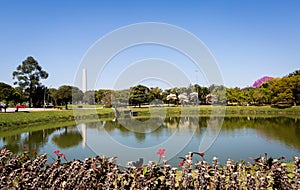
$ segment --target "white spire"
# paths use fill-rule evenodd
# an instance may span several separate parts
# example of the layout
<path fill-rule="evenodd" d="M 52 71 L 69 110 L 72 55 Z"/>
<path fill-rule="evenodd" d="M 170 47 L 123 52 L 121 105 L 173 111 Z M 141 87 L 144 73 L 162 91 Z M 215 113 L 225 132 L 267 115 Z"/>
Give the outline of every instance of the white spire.
<path fill-rule="evenodd" d="M 82 91 L 85 92 L 87 91 L 87 70 L 84 68 L 83 67 L 82 74 Z"/>

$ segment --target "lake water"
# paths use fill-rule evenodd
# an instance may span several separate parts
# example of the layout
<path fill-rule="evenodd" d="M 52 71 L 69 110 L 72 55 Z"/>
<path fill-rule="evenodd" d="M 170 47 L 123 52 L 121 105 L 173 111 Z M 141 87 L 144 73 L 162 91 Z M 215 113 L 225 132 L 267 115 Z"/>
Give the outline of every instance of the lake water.
<path fill-rule="evenodd" d="M 50 163 L 55 158 L 54 151 L 58 149 L 65 154 L 68 160 L 79 159 L 103 154 L 107 156 L 117 156 L 120 165 L 124 165 L 129 161 L 135 161 L 143 159 L 144 163 L 150 160 L 159 161 L 159 156 L 156 151 L 165 147 L 165 156 L 171 166 L 177 166 L 180 160 L 179 156 L 183 156 L 191 151 L 199 152 L 204 151 L 206 160 L 211 162 L 213 156 L 217 156 L 223 165 L 228 157 L 236 161 L 243 160 L 249 161 L 249 157 L 257 157 L 266 153 L 273 157 L 278 157 L 285 156 L 287 160 L 292 160 L 292 156 L 300 156 L 300 120 L 296 118 L 280 117 L 263 118 L 261 117 L 225 117 L 221 129 L 214 129 L 207 127 L 212 122 L 210 118 L 204 117 L 197 118 L 193 117 L 183 117 L 181 118 L 167 118 L 163 119 L 157 118 L 150 120 L 145 119 L 140 122 L 146 125 L 137 126 L 130 118 L 120 121 L 106 121 L 80 124 L 72 126 L 18 133 L 18 131 L 0 132 L 0 148 L 6 147 L 16 153 L 24 150 L 24 145 L 30 151 L 37 150 L 38 153 L 48 153 Z"/>

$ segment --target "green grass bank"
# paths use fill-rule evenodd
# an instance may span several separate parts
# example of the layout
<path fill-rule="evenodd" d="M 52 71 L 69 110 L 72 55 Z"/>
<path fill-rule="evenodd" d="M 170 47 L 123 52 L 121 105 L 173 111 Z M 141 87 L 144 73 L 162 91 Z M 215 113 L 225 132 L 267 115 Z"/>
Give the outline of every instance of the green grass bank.
<path fill-rule="evenodd" d="M 69 125 L 75 124 L 75 120 L 95 120 L 99 118 L 114 118 L 114 113 L 112 109 L 108 108 L 103 109 L 89 110 L 75 110 L 77 111 L 69 110 L 58 110 L 40 111 L 24 112 L 20 112 L 0 113 L 0 128 L 4 129 L 13 127 L 18 128 L 28 126 L 45 124 L 46 125 L 53 123 L 64 122 L 68 122 Z"/>
<path fill-rule="evenodd" d="M 67 122 L 67 121 L 71 124 L 75 124 L 75 120 L 83 120 L 81 121 L 104 119 L 112 119 L 115 117 L 113 109 L 108 108 L 99 108 L 95 109 L 87 109 L 65 110 L 36 111 L 28 112 L 20 112 L 0 113 L 0 128 L 4 129 L 13 127 L 16 128 L 34 125 L 41 125 L 62 122 Z M 166 117 L 178 117 L 188 115 L 197 116 L 195 115 L 204 116 L 209 116 L 212 112 L 212 106 L 199 106 L 198 109 L 200 110 L 195 110 L 195 107 L 163 107 L 165 108 L 160 107 L 152 108 L 146 107 L 138 108 L 134 107 L 119 109 L 122 115 L 124 110 L 130 110 L 136 113 L 138 117 L 142 118 L 161 115 L 162 113 L 166 115 Z M 263 106 L 259 107 L 253 106 L 227 106 L 225 116 L 232 117 L 248 116 L 265 117 L 277 116 L 296 117 L 300 117 L 300 106 L 284 109 L 272 108 L 268 106 Z"/>

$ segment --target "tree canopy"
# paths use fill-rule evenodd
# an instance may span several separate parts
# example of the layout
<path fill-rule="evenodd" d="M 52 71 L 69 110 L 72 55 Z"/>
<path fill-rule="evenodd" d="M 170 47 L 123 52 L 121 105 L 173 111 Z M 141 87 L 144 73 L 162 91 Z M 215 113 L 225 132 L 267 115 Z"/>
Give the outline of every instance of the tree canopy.
<path fill-rule="evenodd" d="M 11 86 L 5 83 L 1 82 L 0 83 L 0 101 L 4 101 L 3 100 L 7 103 L 10 101 L 18 101 L 20 99 L 20 95 L 18 91 Z"/>
<path fill-rule="evenodd" d="M 42 69 L 42 68 L 36 60 L 31 56 L 29 56 L 21 63 L 23 64 L 18 65 L 16 69 L 12 74 L 13 75 L 13 79 L 17 79 L 16 80 L 13 85 L 18 85 L 23 91 L 28 92 L 29 103 L 29 107 L 32 107 L 33 97 L 36 89 L 41 86 L 40 80 L 43 79 L 47 79 L 48 77 L 48 73 Z"/>
<path fill-rule="evenodd" d="M 145 103 L 149 103 L 149 96 L 148 92 L 150 91 L 149 88 L 143 85 L 138 85 L 136 86 L 131 88 L 129 99 L 129 102 L 134 105 L 139 105 L 137 106 L 141 107 L 141 104 Z"/>
<path fill-rule="evenodd" d="M 64 86 L 60 86 L 56 92 L 55 90 L 53 96 L 56 101 L 61 102 L 64 104 L 66 109 L 68 109 L 68 103 L 80 102 L 82 99 L 84 94 L 83 93 L 78 87 L 71 86 L 67 85 L 62 85 Z"/>
<path fill-rule="evenodd" d="M 231 105 L 277 105 L 281 104 L 294 105 L 300 105 L 300 70 L 297 70 L 281 78 L 274 78 L 268 77 L 268 80 L 261 81 L 259 85 L 251 87 L 241 88 L 236 87 L 232 88 L 228 88 L 222 85 L 212 85 L 208 87 L 202 86 L 197 84 L 184 87 L 176 87 L 169 89 L 161 89 L 158 87 L 153 87 L 149 88 L 143 85 L 138 85 L 122 90 L 112 90 L 108 89 L 90 90 L 83 93 L 78 87 L 66 85 L 62 85 L 57 89 L 53 88 L 49 89 L 45 86 L 41 84 L 40 80 L 48 78 L 48 73 L 42 69 L 42 68 L 34 58 L 30 56 L 19 65 L 13 73 L 13 78 L 17 80 L 13 83 L 19 85 L 15 88 L 6 83 L 0 82 L 0 101 L 7 103 L 11 101 L 15 103 L 29 101 L 29 106 L 41 106 L 43 103 L 51 101 L 54 106 L 59 105 L 65 105 L 66 110 L 68 103 L 99 104 L 103 104 L 109 108 L 113 103 L 117 106 L 125 106 L 132 105 L 141 107 L 142 104 L 149 104 L 153 103 L 158 104 L 165 103 L 178 105 L 178 103 L 193 103 L 198 104 L 200 99 L 200 104 L 217 103 Z"/>

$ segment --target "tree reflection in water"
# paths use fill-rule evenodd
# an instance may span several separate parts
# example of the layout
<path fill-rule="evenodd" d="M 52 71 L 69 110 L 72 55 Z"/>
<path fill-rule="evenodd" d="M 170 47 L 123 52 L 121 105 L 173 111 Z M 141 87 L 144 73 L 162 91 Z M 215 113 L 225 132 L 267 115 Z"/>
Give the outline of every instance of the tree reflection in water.
<path fill-rule="evenodd" d="M 153 128 L 151 122 L 139 129 L 133 128 L 135 132 L 131 131 L 131 128 L 125 127 L 116 121 L 106 121 L 87 123 L 84 128 L 83 125 L 56 128 L 24 132 L 20 132 L 12 130 L 8 132 L 0 132 L 1 142 L 6 148 L 11 150 L 15 153 L 19 153 L 24 150 L 23 146 L 25 145 L 28 151 L 38 150 L 37 152 L 43 151 L 53 152 L 53 149 L 62 149 L 79 152 L 73 155 L 85 154 L 87 150 L 90 146 L 85 147 L 85 144 L 90 145 L 93 140 L 96 146 L 100 149 L 94 152 L 97 154 L 103 153 L 107 155 L 105 147 L 109 150 L 114 148 L 105 139 L 101 139 L 105 134 L 110 136 L 113 140 L 125 146 L 136 148 L 141 148 L 157 146 L 166 141 L 177 131 L 176 141 L 173 146 L 175 150 L 177 145 L 181 143 L 182 138 L 192 134 L 193 138 L 188 146 L 178 154 L 184 154 L 190 151 L 197 151 L 200 142 L 207 129 L 208 122 L 211 118 L 207 117 L 194 118 L 192 117 L 170 117 L 164 119 L 161 125 L 157 128 Z M 259 156 L 260 152 L 255 150 L 259 148 L 261 152 L 264 148 L 271 155 L 274 150 L 294 154 L 295 151 L 300 153 L 300 120 L 296 118 L 282 117 L 263 117 L 251 116 L 249 117 L 225 117 L 221 130 L 221 140 L 223 141 L 218 144 L 219 148 L 213 150 L 215 155 L 219 156 L 222 152 L 219 151 L 230 141 L 230 149 L 237 149 L 236 152 L 237 157 L 242 156 L 241 154 L 245 154 L 247 147 L 251 147 L 252 153 L 259 154 L 250 156 Z M 261 140 L 258 148 L 252 148 L 252 143 L 256 144 L 256 140 Z M 124 120 L 122 123 L 130 126 L 131 120 Z M 84 146 L 78 146 L 81 141 Z M 249 143 L 245 146 L 242 141 Z M 265 142 L 269 146 L 263 147 Z M 167 147 L 158 147 L 162 149 Z M 84 157 L 90 155 L 81 155 Z M 255 137 L 259 136 L 259 139 Z M 273 150 L 267 149 L 267 147 Z M 167 152 L 171 150 L 167 149 Z M 266 142 L 271 141 L 271 143 Z"/>
<path fill-rule="evenodd" d="M 64 127 L 63 132 L 59 134 L 53 136 L 52 141 L 60 148 L 69 148 L 75 146 L 77 146 L 82 140 L 82 136 L 80 132 L 78 131 L 76 127 Z"/>
<path fill-rule="evenodd" d="M 53 128 L 55 129 L 47 129 L 36 131 L 32 131 L 19 134 L 12 135 L 10 136 L 6 136 L 2 137 L 2 139 L 4 143 L 6 148 L 10 150 L 14 153 L 19 153 L 23 151 L 24 151 L 24 146 L 25 146 L 27 150 L 31 152 L 34 150 L 39 151 L 43 146 L 47 144 L 48 140 L 48 138 L 51 134 L 57 130 L 57 129 Z"/>

